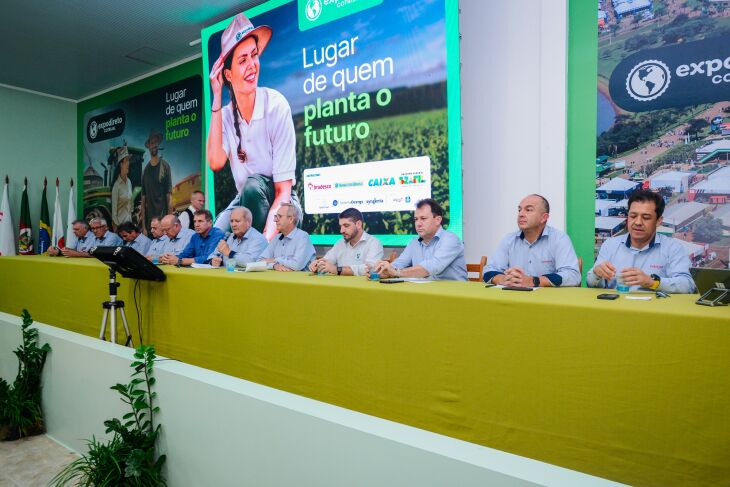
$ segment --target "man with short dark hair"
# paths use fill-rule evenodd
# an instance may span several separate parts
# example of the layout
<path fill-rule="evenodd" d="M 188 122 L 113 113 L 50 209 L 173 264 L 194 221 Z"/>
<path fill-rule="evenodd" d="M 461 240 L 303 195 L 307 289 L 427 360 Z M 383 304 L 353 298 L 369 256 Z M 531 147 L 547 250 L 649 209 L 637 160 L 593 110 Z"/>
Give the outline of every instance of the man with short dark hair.
<path fill-rule="evenodd" d="M 419 236 L 411 241 L 400 255 L 392 264 L 384 260 L 379 261 L 375 267 L 375 271 L 382 277 L 402 277 L 425 278 L 437 280 L 456 280 L 467 281 L 467 275 L 463 244 L 455 233 L 445 230 L 442 226 L 444 212 L 442 208 L 435 200 L 429 198 L 418 201 L 414 215 L 415 229 Z"/>
<path fill-rule="evenodd" d="M 336 242 L 334 246 L 323 257 L 312 262 L 309 267 L 312 272 L 325 273 L 336 275 L 354 275 L 359 276 L 367 274 L 367 266 L 372 266 L 383 257 L 383 245 L 378 239 L 369 235 L 363 228 L 363 217 L 361 212 L 355 208 L 348 208 L 339 214 L 339 227 L 343 239 Z"/>
<path fill-rule="evenodd" d="M 205 199 L 204 192 L 197 190 L 192 192 L 190 199 L 190 206 L 181 212 L 180 211 L 179 218 L 183 228 L 189 228 L 194 231 L 194 213 L 204 207 Z"/>
<path fill-rule="evenodd" d="M 299 210 L 293 203 L 281 203 L 274 216 L 276 227 L 279 233 L 269 242 L 268 246 L 259 259 L 268 263 L 271 268 L 278 271 L 305 271 L 308 265 L 315 257 L 315 250 L 309 238 L 309 234 L 303 230 L 296 228 L 299 220 Z"/>
<path fill-rule="evenodd" d="M 66 257 L 91 257 L 87 251 L 93 246 L 94 235 L 90 230 L 89 225 L 84 219 L 78 219 L 72 222 L 72 230 L 77 239 L 76 243 L 73 248 L 66 247 L 59 249 L 55 247 L 51 247 L 48 251 L 49 255 L 53 255 L 57 256 L 62 255 Z"/>
<path fill-rule="evenodd" d="M 519 230 L 508 234 L 500 243 L 494 255 L 490 257 L 483 276 L 485 282 L 501 285 L 523 287 L 545 287 L 580 286 L 581 278 L 578 262 L 571 240 L 565 233 L 547 224 L 550 210 L 548 201 L 542 195 L 532 194 L 522 199 L 518 205 L 517 224 Z"/>
<path fill-rule="evenodd" d="M 195 233 L 183 251 L 176 255 L 168 253 L 164 254 L 160 259 L 162 263 L 179 266 L 188 266 L 194 263 L 201 264 L 206 263 L 210 254 L 215 250 L 217 244 L 223 238 L 224 234 L 221 230 L 212 226 L 212 215 L 210 211 L 206 209 L 202 209 L 195 212 L 194 217 Z"/>
<path fill-rule="evenodd" d="M 147 252 L 151 244 L 151 242 L 149 238 L 140 232 L 139 227 L 130 221 L 125 221 L 127 222 L 120 223 L 117 228 L 117 232 L 124 242 L 124 246 L 131 247 L 144 256 Z"/>
<path fill-rule="evenodd" d="M 649 190 L 638 190 L 631 195 L 628 202 L 627 234 L 607 239 L 602 245 L 594 267 L 587 273 L 587 283 L 588 287 L 615 288 L 619 279 L 632 288 L 642 288 L 677 293 L 695 293 L 695 285 L 689 272 L 690 260 L 684 248 L 677 240 L 657 233 L 657 227 L 662 224 L 665 202 L 661 196 Z"/>

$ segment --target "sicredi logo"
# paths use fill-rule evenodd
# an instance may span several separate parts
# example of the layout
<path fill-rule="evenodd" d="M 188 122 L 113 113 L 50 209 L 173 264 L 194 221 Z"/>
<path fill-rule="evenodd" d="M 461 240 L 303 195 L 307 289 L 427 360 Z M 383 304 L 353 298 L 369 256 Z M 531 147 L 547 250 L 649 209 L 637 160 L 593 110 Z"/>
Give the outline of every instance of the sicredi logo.
<path fill-rule="evenodd" d="M 671 74 L 669 68 L 662 62 L 658 60 L 646 60 L 634 66 L 627 77 L 626 82 L 626 89 L 630 96 L 636 100 L 643 102 L 653 100 L 664 94 L 669 86 L 671 79 Z"/>
<path fill-rule="evenodd" d="M 320 15 L 322 11 L 322 0 L 307 0 L 305 8 L 305 14 L 308 20 L 315 21 Z"/>
<path fill-rule="evenodd" d="M 716 37 L 702 40 L 640 51 L 625 58 L 618 64 L 611 74 L 608 85 L 611 101 L 622 109 L 631 112 L 638 112 L 726 101 L 730 79 L 730 48 L 725 37 Z"/>

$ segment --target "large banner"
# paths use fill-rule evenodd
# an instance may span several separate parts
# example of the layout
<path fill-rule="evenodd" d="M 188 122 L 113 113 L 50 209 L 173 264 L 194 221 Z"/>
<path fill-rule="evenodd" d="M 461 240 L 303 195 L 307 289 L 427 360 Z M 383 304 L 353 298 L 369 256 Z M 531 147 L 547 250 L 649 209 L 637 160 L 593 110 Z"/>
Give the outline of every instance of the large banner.
<path fill-rule="evenodd" d="M 416 201 L 432 196 L 446 208 L 448 229 L 462 235 L 458 33 L 456 0 L 405 2 L 397 0 L 357 0 L 344 2 L 329 0 L 274 0 L 202 30 L 202 38 L 206 82 L 208 193 L 220 218 L 231 205 L 244 205 L 253 211 L 254 225 L 271 239 L 274 233 L 273 212 L 280 202 L 290 200 L 302 208 L 302 228 L 309 232 L 315 244 L 331 244 L 339 238 L 338 213 L 351 206 L 363 211 L 367 230 L 389 245 L 405 245 L 415 233 L 412 216 Z"/>
<path fill-rule="evenodd" d="M 730 240 L 730 140 L 730 9 L 719 2 L 656 0 L 600 0 L 599 6 L 597 153 L 596 166 L 596 249 L 605 238 L 626 231 L 627 198 L 639 187 L 660 192 L 667 204 L 659 232 L 681 240 L 695 266 L 728 267 Z"/>
<path fill-rule="evenodd" d="M 191 193 L 201 189 L 202 122 L 201 117 L 202 79 L 198 76 L 193 76 L 123 101 L 87 112 L 84 116 L 83 213 L 87 220 L 95 216 L 105 217 L 112 230 L 127 220 L 137 224 L 147 233 L 151 219 L 184 210 L 189 206 Z"/>

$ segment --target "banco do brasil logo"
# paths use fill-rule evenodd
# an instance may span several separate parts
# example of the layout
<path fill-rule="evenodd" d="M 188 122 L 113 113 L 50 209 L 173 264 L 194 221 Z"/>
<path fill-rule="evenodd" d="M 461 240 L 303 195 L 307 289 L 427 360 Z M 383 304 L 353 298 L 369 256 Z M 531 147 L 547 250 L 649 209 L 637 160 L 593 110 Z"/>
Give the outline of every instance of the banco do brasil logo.
<path fill-rule="evenodd" d="M 311 21 L 315 21 L 320 15 L 322 10 L 322 0 L 307 0 L 306 7 L 305 6 L 306 11 L 306 15 L 307 19 Z"/>
<path fill-rule="evenodd" d="M 89 125 L 89 137 L 94 140 L 97 136 L 97 123 L 93 120 Z"/>
<path fill-rule="evenodd" d="M 646 60 L 635 65 L 630 71 L 626 80 L 626 88 L 629 95 L 634 99 L 638 101 L 648 101 L 656 99 L 666 91 L 671 81 L 671 72 L 665 63 L 657 60 Z"/>

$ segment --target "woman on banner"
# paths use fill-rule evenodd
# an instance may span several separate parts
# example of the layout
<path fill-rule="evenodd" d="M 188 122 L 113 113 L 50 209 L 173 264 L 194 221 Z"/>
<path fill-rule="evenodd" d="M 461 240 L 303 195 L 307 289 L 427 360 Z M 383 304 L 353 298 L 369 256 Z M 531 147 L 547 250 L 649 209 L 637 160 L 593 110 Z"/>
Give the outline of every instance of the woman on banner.
<path fill-rule="evenodd" d="M 213 171 L 219 171 L 229 162 L 238 194 L 216 220 L 216 227 L 227 231 L 232 207 L 246 206 L 253 215 L 252 226 L 263 233 L 269 240 L 277 234 L 274 216 L 281 203 L 292 203 L 302 210 L 294 190 L 296 160 L 295 155 L 295 135 L 290 106 L 282 94 L 275 90 L 258 86 L 260 66 L 259 57 L 265 49 L 272 35 L 271 27 L 262 25 L 255 28 L 247 17 L 242 13 L 235 16 L 223 33 L 221 39 L 221 53 L 211 69 L 210 78 L 212 95 L 211 116 L 206 152 L 207 161 Z M 231 101 L 223 107 L 222 91 L 224 84 L 228 90 Z"/>
<path fill-rule="evenodd" d="M 117 160 L 119 167 L 119 174 L 112 188 L 112 204 L 111 211 L 114 230 L 120 224 L 125 222 L 132 221 L 133 203 L 133 197 L 132 184 L 128 176 L 129 172 L 129 155 L 127 146 L 125 145 L 117 149 Z"/>

